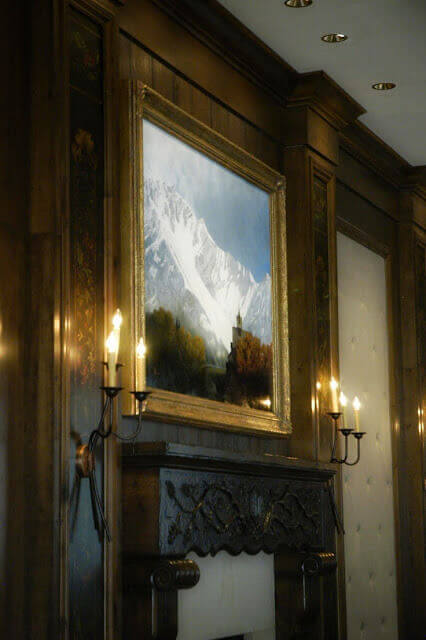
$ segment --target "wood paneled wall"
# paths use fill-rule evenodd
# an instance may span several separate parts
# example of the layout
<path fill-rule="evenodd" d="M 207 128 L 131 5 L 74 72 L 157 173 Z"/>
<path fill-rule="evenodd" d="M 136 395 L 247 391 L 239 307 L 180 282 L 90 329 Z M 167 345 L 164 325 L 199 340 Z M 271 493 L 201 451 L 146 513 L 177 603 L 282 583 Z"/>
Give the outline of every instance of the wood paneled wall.
<path fill-rule="evenodd" d="M 25 493 L 25 400 L 26 388 L 24 380 L 26 369 L 26 305 L 28 286 L 28 142 L 29 138 L 28 89 L 28 71 L 26 66 L 28 25 L 25 2 L 17 0 L 6 14 L 2 14 L 2 37 L 0 41 L 0 65 L 2 81 L 0 96 L 0 134 L 2 142 L 0 148 L 0 518 L 0 637 L 24 637 L 24 619 L 22 615 L 25 605 L 24 584 L 28 569 L 26 554 L 28 539 L 26 534 Z"/>
<path fill-rule="evenodd" d="M 228 107 L 218 99 L 209 94 L 169 65 L 165 61 L 161 61 L 140 42 L 122 32 L 120 36 L 119 61 L 120 67 L 120 78 L 124 81 L 129 79 L 140 80 L 146 83 L 166 98 L 174 103 L 239 146 L 243 148 L 277 170 L 281 170 L 281 146 L 278 141 L 237 113 L 234 108 Z M 185 45 L 188 49 L 192 43 L 185 41 Z"/>
<path fill-rule="evenodd" d="M 41 0 L 30 4 L 16 0 L 2 13 L 4 31 L 0 44 L 6 90 L 0 94 L 0 123 L 3 143 L 0 149 L 0 271 L 4 277 L 0 289 L 0 478 L 0 516 L 8 519 L 6 536 L 0 537 L 0 572 L 7 574 L 8 589 L 0 595 L 0 619 L 12 638 L 83 638 L 91 611 L 88 607 L 70 630 L 68 616 L 69 492 L 74 463 L 70 454 L 70 374 L 73 366 L 70 346 L 69 177 L 71 134 L 69 127 L 69 43 L 65 30 L 70 3 L 104 26 L 103 37 L 106 114 L 104 191 L 98 194 L 104 225 L 106 252 L 99 257 L 104 266 L 97 292 L 108 312 L 119 299 L 117 250 L 111 239 L 119 219 L 116 168 L 119 161 L 118 98 L 121 83 L 132 78 L 150 83 L 157 91 L 269 165 L 291 177 L 291 254 L 300 261 L 293 267 L 294 325 L 305 327 L 306 359 L 295 348 L 292 383 L 298 422 L 292 447 L 297 456 L 325 455 L 326 441 L 312 415 L 313 331 L 312 181 L 310 163 L 325 163 L 330 174 L 336 174 L 338 223 L 362 242 L 390 257 L 393 358 L 393 409 L 396 453 L 399 457 L 398 480 L 401 521 L 399 548 L 400 554 L 402 639 L 412 640 L 422 634 L 422 530 L 424 429 L 419 428 L 418 409 L 423 384 L 419 361 L 422 342 L 420 282 L 421 262 L 417 246 L 425 247 L 426 194 L 407 164 L 358 123 L 344 124 L 363 111 L 348 100 L 330 124 L 330 103 L 322 110 L 318 105 L 331 85 L 323 73 L 300 77 L 210 1 L 197 4 L 207 24 L 216 11 L 229 26 L 236 36 L 229 47 L 186 11 L 193 0 L 126 0 Z M 145 423 L 145 440 L 165 440 L 251 453 L 287 453 L 287 442 L 167 424 Z M 103 558 L 97 541 L 81 550 L 81 554 L 95 554 L 96 590 L 103 582 L 110 591 L 96 603 L 98 621 L 106 614 L 106 636 L 113 639 L 118 606 L 118 585 L 110 579 L 116 547 Z M 74 423 L 88 429 L 101 394 L 74 398 Z M 114 453 L 107 453 L 106 500 L 110 509 L 119 472 Z M 103 317 L 96 320 L 96 351 L 101 354 L 103 346 Z M 86 576 L 79 569 L 73 589 L 78 591 Z M 263 79 L 259 60 L 272 61 Z M 286 105 L 295 83 L 301 81 L 296 97 Z M 299 308 L 298 280 L 302 279 L 303 305 Z M 99 369 L 93 382 L 93 390 L 103 378 Z M 335 259 L 332 239 L 330 258 Z M 100 282 L 106 273 L 107 287 Z"/>

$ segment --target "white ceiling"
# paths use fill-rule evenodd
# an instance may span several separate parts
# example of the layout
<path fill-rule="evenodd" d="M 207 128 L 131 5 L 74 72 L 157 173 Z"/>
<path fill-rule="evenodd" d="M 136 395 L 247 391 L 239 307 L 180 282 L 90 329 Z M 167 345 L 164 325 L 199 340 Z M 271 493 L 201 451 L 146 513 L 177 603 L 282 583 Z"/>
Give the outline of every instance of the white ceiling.
<path fill-rule="evenodd" d="M 219 0 L 223 5 L 282 58 L 299 72 L 323 70 L 368 111 L 359 119 L 411 164 L 416 165 L 426 164 L 426 0 L 314 0 L 311 6 L 299 9 L 287 8 L 282 0 Z M 321 35 L 334 32 L 348 34 L 348 41 L 338 44 L 326 44 L 321 41 Z M 395 82 L 398 86 L 390 91 L 375 91 L 370 86 L 376 82 Z"/>

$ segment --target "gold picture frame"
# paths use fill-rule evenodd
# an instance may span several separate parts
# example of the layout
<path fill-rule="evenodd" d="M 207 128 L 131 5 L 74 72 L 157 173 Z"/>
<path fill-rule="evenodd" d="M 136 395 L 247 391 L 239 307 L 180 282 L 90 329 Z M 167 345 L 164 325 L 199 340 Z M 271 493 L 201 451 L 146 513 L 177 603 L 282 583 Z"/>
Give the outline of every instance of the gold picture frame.
<path fill-rule="evenodd" d="M 137 372 L 135 346 L 140 336 L 145 337 L 145 313 L 137 312 L 145 309 L 144 298 L 144 192 L 143 169 L 143 120 L 148 120 L 268 193 L 270 205 L 270 241 L 272 296 L 273 394 L 271 412 L 158 389 L 152 389 L 145 416 L 149 419 L 177 424 L 188 424 L 196 426 L 275 437 L 291 434 L 288 328 L 285 187 L 285 178 L 274 170 L 187 113 L 146 85 L 138 81 L 126 83 L 123 95 L 120 131 L 121 145 L 121 196 L 120 200 L 121 284 L 120 302 L 125 322 L 123 326 L 120 357 L 126 365 L 122 370 L 123 384 L 129 389 L 135 389 L 142 383 L 136 379 Z M 122 410 L 125 415 L 133 415 L 138 411 L 131 395 L 125 394 Z"/>

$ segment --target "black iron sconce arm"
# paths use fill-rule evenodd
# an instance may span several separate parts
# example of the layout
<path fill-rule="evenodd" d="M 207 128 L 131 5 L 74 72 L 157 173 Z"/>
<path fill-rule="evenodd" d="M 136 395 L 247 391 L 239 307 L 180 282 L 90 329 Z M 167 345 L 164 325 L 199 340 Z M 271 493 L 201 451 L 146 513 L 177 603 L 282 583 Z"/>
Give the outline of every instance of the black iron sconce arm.
<path fill-rule="evenodd" d="M 121 441 L 130 442 L 135 442 L 142 429 L 142 416 L 146 409 L 148 396 L 152 393 L 148 391 L 132 391 L 138 404 L 138 422 L 137 427 L 133 433 L 126 435 L 113 431 L 114 401 L 123 387 L 102 386 L 101 389 L 106 396 L 98 426 L 91 433 L 87 444 L 83 444 L 78 447 L 76 453 L 76 465 L 78 476 L 78 484 L 82 478 L 89 478 L 92 510 L 95 528 L 102 539 L 104 533 L 108 541 L 111 541 L 111 536 L 100 494 L 97 484 L 95 468 L 95 451 L 99 440 L 104 440 L 112 436 Z"/>
<path fill-rule="evenodd" d="M 331 418 L 333 422 L 333 431 L 330 462 L 352 466 L 356 465 L 360 459 L 360 446 L 361 440 L 366 433 L 349 428 L 339 428 L 338 426 L 341 415 L 342 417 L 342 412 L 329 412 L 328 414 Z M 338 432 L 339 432 L 345 437 L 344 457 L 340 458 L 336 457 L 336 452 Z M 355 438 L 357 445 L 357 452 L 355 460 L 351 462 L 348 461 L 349 451 L 349 438 L 351 435 Z"/>

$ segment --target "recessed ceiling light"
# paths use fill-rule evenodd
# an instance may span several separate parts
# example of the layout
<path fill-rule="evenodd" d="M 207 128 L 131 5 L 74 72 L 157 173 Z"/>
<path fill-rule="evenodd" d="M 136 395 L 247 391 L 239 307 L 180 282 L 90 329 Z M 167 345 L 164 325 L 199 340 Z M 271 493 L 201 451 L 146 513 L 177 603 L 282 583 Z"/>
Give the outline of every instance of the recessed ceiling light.
<path fill-rule="evenodd" d="M 285 5 L 292 8 L 303 8 L 308 6 L 312 4 L 313 0 L 285 0 Z"/>
<path fill-rule="evenodd" d="M 381 91 L 390 90 L 396 87 L 396 84 L 391 82 L 380 82 L 372 85 L 373 89 Z"/>
<path fill-rule="evenodd" d="M 329 33 L 331 34 L 326 34 L 321 37 L 321 40 L 327 43 L 339 43 L 344 41 L 348 39 L 348 36 L 344 34 L 338 33 Z"/>

